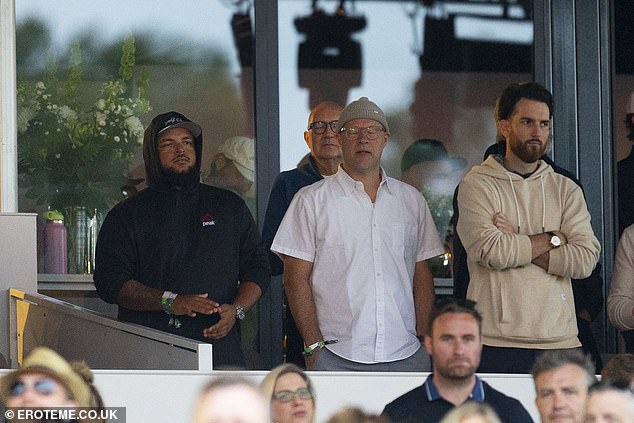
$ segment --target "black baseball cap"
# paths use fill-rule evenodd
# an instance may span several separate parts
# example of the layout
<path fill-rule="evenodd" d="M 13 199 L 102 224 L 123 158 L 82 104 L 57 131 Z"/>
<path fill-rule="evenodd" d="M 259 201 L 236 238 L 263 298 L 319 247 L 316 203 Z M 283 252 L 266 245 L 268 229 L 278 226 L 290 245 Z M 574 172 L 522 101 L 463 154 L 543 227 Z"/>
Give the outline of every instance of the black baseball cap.
<path fill-rule="evenodd" d="M 157 116 L 153 119 L 153 123 L 156 129 L 157 136 L 164 131 L 168 130 L 168 129 L 181 127 L 187 129 L 195 139 L 201 135 L 202 131 L 201 127 L 182 114 L 177 112 L 172 111 Z"/>

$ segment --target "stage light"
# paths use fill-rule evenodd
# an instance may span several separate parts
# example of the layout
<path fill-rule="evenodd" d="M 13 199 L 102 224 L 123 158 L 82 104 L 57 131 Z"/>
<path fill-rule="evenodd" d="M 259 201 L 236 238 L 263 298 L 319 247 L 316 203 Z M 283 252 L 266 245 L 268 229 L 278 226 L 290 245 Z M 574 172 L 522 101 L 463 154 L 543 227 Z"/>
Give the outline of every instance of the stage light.
<path fill-rule="evenodd" d="M 311 15 L 295 18 L 295 25 L 298 32 L 305 34 L 305 39 L 299 44 L 298 61 L 298 74 L 300 87 L 309 89 L 309 108 L 313 107 L 320 102 L 326 100 L 334 101 L 342 105 L 346 104 L 349 89 L 360 85 L 362 76 L 362 51 L 360 43 L 351 37 L 353 33 L 363 30 L 367 24 L 364 16 L 348 16 L 342 4 L 335 13 L 329 14 L 315 7 Z"/>

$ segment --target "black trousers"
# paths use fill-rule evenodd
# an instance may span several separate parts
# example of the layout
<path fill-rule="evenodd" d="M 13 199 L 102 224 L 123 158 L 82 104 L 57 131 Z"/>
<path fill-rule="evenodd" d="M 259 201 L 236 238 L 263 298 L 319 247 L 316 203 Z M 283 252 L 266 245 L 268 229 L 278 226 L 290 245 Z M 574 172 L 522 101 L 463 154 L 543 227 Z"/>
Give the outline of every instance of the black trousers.
<path fill-rule="evenodd" d="M 501 373 L 524 374 L 530 374 L 534 362 L 541 354 L 548 350 L 538 349 L 510 348 L 506 347 L 494 347 L 485 345 L 482 352 L 480 366 L 477 373 Z"/>

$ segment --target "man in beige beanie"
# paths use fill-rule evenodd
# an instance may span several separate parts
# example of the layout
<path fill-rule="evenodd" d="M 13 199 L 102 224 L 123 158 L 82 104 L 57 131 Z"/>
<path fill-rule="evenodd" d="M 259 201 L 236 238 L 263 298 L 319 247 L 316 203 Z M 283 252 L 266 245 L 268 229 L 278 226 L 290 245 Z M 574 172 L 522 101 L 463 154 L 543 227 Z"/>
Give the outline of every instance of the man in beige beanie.
<path fill-rule="evenodd" d="M 389 139 L 389 127 L 384 112 L 365 96 L 344 107 L 337 124 L 337 142 L 341 145 L 343 163 L 336 174 L 302 189 L 295 196 L 278 230 L 271 249 L 281 257 L 284 263 L 284 284 L 292 312 L 304 341 L 307 367 L 312 370 L 363 371 L 427 371 L 431 368 L 429 358 L 420 344 L 434 299 L 433 279 L 426 263 L 427 259 L 443 254 L 444 250 L 425 200 L 416 189 L 386 175 L 380 164 L 382 152 Z"/>

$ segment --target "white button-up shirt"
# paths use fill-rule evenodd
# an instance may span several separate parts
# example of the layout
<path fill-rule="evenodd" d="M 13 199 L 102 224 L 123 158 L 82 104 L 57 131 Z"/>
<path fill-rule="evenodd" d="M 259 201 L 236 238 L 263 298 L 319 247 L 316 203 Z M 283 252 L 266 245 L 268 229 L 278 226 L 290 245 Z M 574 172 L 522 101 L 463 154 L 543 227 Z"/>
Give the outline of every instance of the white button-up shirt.
<path fill-rule="evenodd" d="M 296 194 L 284 217 L 271 247 L 272 251 L 311 262 L 313 266 L 311 281 L 320 329 L 325 340 L 336 339 L 340 342 L 327 346 L 332 352 L 346 359 L 361 363 L 389 362 L 404 359 L 414 354 L 420 346 L 416 333 L 416 320 L 413 293 L 413 280 L 416 263 L 445 253 L 425 199 L 415 188 L 387 176 L 381 168 L 382 178 L 374 205 L 364 190 L 363 183 L 354 180 L 340 167 L 336 174 L 302 189 Z"/>

